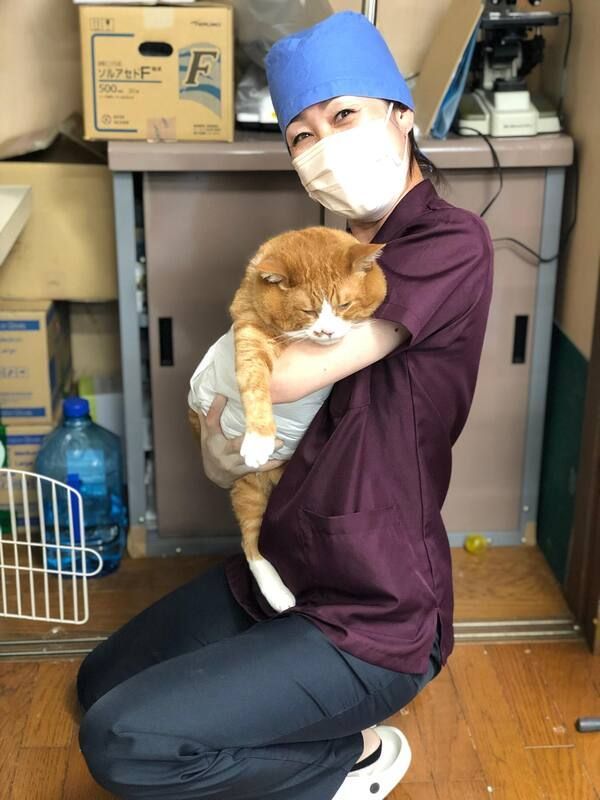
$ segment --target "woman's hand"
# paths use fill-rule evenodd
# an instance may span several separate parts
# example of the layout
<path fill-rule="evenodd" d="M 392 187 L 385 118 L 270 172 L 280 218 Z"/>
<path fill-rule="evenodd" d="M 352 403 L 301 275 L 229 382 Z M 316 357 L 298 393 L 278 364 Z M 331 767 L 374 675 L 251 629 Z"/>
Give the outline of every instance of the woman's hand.
<path fill-rule="evenodd" d="M 206 475 L 211 481 L 222 488 L 227 489 L 231 488 L 236 479 L 249 473 L 267 471 L 284 464 L 286 460 L 271 460 L 257 469 L 247 467 L 239 452 L 243 438 L 243 434 L 231 440 L 224 436 L 220 423 L 220 418 L 227 401 L 225 396 L 216 394 L 206 416 L 201 412 L 197 414 L 201 432 L 201 446 L 203 467 Z M 280 447 L 283 443 L 280 439 L 276 439 L 276 448 Z"/>

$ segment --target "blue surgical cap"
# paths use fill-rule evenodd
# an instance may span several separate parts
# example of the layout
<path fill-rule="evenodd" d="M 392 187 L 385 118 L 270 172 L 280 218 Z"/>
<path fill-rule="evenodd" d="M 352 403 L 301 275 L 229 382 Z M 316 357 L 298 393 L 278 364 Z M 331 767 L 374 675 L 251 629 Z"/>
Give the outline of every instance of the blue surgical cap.
<path fill-rule="evenodd" d="M 409 89 L 384 39 L 376 27 L 361 14 L 350 11 L 343 11 L 334 14 L 313 26 L 280 39 L 270 48 L 265 61 L 270 93 L 281 130 L 284 132 L 292 119 L 310 105 L 342 95 L 364 96 L 398 101 L 413 110 L 414 103 Z"/>

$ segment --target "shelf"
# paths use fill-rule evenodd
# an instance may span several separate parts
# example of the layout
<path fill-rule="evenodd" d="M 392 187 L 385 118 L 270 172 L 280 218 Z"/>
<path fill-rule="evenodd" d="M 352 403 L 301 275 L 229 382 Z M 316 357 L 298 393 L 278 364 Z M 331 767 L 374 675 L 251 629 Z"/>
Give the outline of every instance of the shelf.
<path fill-rule="evenodd" d="M 290 156 L 281 135 L 276 133 L 236 132 L 235 142 L 172 142 L 112 141 L 108 145 L 109 167 L 114 171 L 171 172 L 200 171 L 292 171 Z M 573 139 L 564 133 L 521 137 L 501 137 L 491 139 L 502 167 L 559 167 L 571 164 L 573 157 Z M 451 135 L 444 139 L 425 138 L 419 141 L 420 150 L 440 169 L 472 169 L 491 168 L 493 164 L 489 148 L 481 137 Z"/>

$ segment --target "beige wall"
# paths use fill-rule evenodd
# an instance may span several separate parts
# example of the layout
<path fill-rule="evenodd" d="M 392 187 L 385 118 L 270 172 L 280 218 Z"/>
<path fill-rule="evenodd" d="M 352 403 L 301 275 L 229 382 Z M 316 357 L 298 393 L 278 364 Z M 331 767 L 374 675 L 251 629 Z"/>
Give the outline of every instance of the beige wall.
<path fill-rule="evenodd" d="M 564 106 L 569 133 L 574 137 L 578 154 L 580 179 L 578 221 L 560 261 L 556 309 L 556 319 L 561 328 L 584 355 L 589 359 L 594 321 L 596 292 L 599 273 L 600 239 L 600 217 L 596 193 L 600 188 L 600 105 L 598 101 L 598 85 L 600 81 L 600 0 L 574 0 L 574 21 L 565 92 Z M 438 24 L 451 5 L 451 0 L 379 0 L 377 21 L 403 73 L 408 76 L 418 71 Z M 568 21 L 563 17 L 557 29 L 547 29 L 543 32 L 547 40 L 546 55 L 542 70 L 536 68 L 529 82 L 534 86 L 543 85 L 545 92 L 557 99 Z M 361 0 L 329 0 L 334 10 L 349 9 L 360 12 L 362 6 Z M 543 10 L 568 11 L 568 0 L 543 0 Z M 569 220 L 572 185 L 569 181 L 566 199 L 566 212 Z M 532 8 L 526 0 L 518 0 L 524 10 Z"/>
<path fill-rule="evenodd" d="M 590 357 L 595 311 L 595 302 L 600 269 L 600 218 L 597 195 L 600 188 L 600 106 L 598 102 L 598 86 L 600 79 L 600 0 L 574 0 L 574 22 L 565 89 L 564 107 L 567 129 L 574 138 L 579 162 L 579 195 L 577 224 L 561 258 L 557 296 L 556 319 L 561 328 L 586 358 Z M 556 93 L 559 85 L 567 26 L 564 19 L 555 36 L 549 37 L 543 81 L 547 94 Z M 560 11 L 568 8 L 567 0 L 546 0 L 545 8 Z M 566 213 L 571 212 L 572 182 L 569 182 Z"/>

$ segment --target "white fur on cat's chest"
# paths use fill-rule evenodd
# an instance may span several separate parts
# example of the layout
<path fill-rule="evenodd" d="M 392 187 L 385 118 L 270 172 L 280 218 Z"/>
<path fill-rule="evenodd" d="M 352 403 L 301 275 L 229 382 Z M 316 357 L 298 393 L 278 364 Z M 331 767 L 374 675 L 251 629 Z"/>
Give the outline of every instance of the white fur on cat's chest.
<path fill-rule="evenodd" d="M 197 367 L 190 381 L 190 390 L 188 396 L 188 403 L 191 408 L 206 414 L 217 392 L 229 397 L 221 418 L 221 425 L 224 433 L 229 439 L 245 433 L 245 420 L 235 372 L 235 344 L 233 326 L 210 347 Z M 273 457 L 279 459 L 289 459 L 294 451 L 313 418 L 331 391 L 333 383 L 296 401 L 289 403 L 279 403 L 272 405 L 278 436 L 284 443 Z"/>

